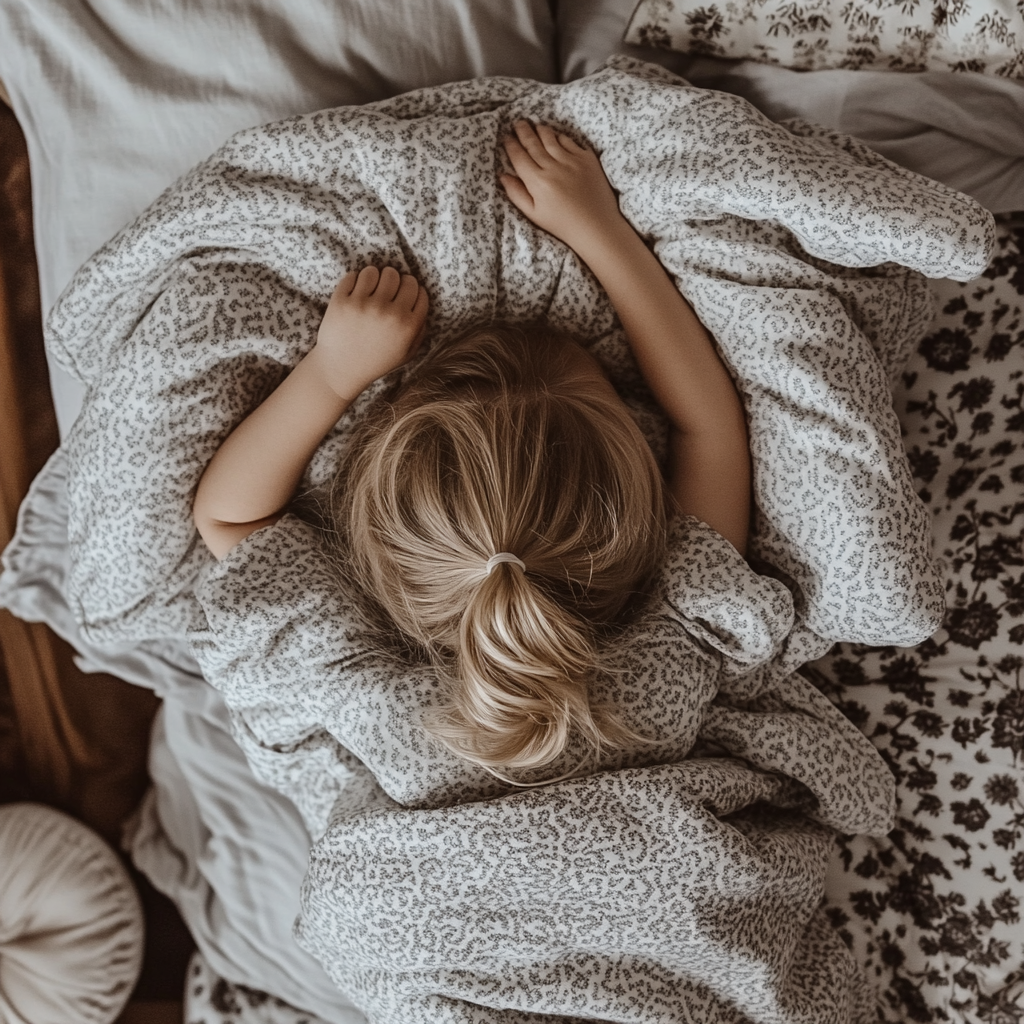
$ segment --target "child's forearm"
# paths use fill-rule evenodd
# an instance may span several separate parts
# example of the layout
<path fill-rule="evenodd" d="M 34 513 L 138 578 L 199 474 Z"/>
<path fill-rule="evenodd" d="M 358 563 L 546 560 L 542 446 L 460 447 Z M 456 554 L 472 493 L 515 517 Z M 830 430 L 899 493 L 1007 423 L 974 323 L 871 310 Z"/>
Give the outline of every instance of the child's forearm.
<path fill-rule="evenodd" d="M 693 516 L 710 525 L 731 543 L 742 555 L 746 555 L 751 512 L 751 463 L 746 434 L 734 431 L 714 443 L 708 443 L 706 437 L 685 434 L 673 429 L 670 436 L 668 483 L 679 512 Z"/>
<path fill-rule="evenodd" d="M 604 286 L 617 312 L 644 377 L 673 425 L 669 486 L 679 508 L 704 520 L 744 552 L 750 504 L 750 459 L 743 408 L 733 382 L 717 354 L 712 339 L 653 254 L 623 216 L 596 153 L 547 126 L 518 121 L 504 147 L 516 173 L 499 177 L 511 201 L 531 220 L 573 248 Z"/>
<path fill-rule="evenodd" d="M 627 221 L 620 217 L 617 223 L 579 244 L 579 252 L 609 295 L 646 381 L 675 428 L 686 434 L 710 432 L 723 420 L 728 427 L 745 429 L 740 400 L 732 380 L 721 361 L 710 336 L 661 265 Z"/>
<path fill-rule="evenodd" d="M 416 349 L 423 335 L 429 304 L 427 294 L 414 277 L 390 267 L 379 269 L 371 266 L 347 272 L 333 292 L 318 331 L 316 345 L 266 401 L 237 427 L 213 457 L 199 484 L 193 509 L 195 524 L 211 551 L 219 558 L 256 529 L 275 522 L 291 498 L 314 451 L 351 403 L 370 383 L 404 363 Z"/>
<path fill-rule="evenodd" d="M 340 397 L 325 381 L 315 347 L 294 369 L 279 387 L 233 431 L 210 462 L 198 486 L 193 511 L 196 526 L 213 555 L 222 559 L 232 547 L 251 532 L 275 521 L 292 497 L 304 471 L 318 445 L 348 407 L 351 399 Z"/>
<path fill-rule="evenodd" d="M 744 411 L 734 383 L 716 351 L 713 340 L 650 249 L 622 216 L 577 241 L 577 250 L 610 296 L 646 382 L 669 418 L 673 428 L 668 484 L 679 509 L 712 525 L 741 551 L 745 552 L 750 510 L 750 458 Z"/>

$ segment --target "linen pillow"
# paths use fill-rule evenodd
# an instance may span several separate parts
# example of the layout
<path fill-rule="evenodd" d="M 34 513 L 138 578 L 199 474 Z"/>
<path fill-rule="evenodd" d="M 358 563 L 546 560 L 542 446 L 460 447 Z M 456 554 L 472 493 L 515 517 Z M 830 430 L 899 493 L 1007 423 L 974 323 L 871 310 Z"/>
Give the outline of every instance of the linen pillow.
<path fill-rule="evenodd" d="M 80 264 L 179 177 L 239 129 L 326 107 L 374 101 L 420 87 L 488 75 L 511 75 L 555 82 L 554 25 L 547 0 L 308 0 L 287 5 L 277 0 L 173 0 L 141 4 L 133 0 L 5 0 L 0 5 L 0 72 L 25 135 L 31 162 L 35 236 L 43 311 L 49 310 Z M 51 380 L 62 437 L 66 436 L 82 402 L 82 388 L 51 362 Z"/>
<path fill-rule="evenodd" d="M 625 42 L 723 58 L 747 58 L 800 70 L 871 68 L 915 72 L 931 70 L 970 71 L 1015 78 L 1024 78 L 1024 9 L 1012 0 L 935 0 L 923 5 L 877 0 L 853 3 L 842 0 L 811 0 L 801 5 L 788 0 L 725 0 L 640 0 L 627 29 Z"/>

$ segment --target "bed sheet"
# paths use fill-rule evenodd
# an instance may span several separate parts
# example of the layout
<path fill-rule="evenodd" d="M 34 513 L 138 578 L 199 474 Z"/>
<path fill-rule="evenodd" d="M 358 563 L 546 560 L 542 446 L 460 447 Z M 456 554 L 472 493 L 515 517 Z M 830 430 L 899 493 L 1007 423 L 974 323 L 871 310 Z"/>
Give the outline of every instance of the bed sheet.
<path fill-rule="evenodd" d="M 932 510 L 936 550 L 946 581 L 947 611 L 943 627 L 915 649 L 840 645 L 810 671 L 820 687 L 872 740 L 897 778 L 897 827 L 883 839 L 842 838 L 826 884 L 830 918 L 848 940 L 879 994 L 880 1020 L 897 1024 L 903 1021 L 1020 1024 L 1024 1015 L 1024 675 L 1024 226 L 1002 232 L 1000 248 L 985 275 L 967 285 L 937 282 L 938 317 L 902 375 L 894 395 L 919 493 Z"/>

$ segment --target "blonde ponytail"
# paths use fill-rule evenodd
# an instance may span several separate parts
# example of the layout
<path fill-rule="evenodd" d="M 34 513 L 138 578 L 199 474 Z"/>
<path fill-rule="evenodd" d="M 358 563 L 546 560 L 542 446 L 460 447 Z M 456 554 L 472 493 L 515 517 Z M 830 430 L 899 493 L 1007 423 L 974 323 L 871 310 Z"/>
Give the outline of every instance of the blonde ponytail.
<path fill-rule="evenodd" d="M 440 722 L 436 728 L 460 753 L 494 767 L 529 770 L 557 759 L 568 744 L 574 727 L 598 747 L 603 741 L 600 728 L 594 722 L 583 681 L 588 681 L 597 669 L 593 631 L 581 620 L 532 584 L 523 572 L 503 567 L 491 577 L 485 578 L 470 596 L 461 619 L 453 685 L 462 723 Z M 467 744 L 465 725 L 471 723 L 471 742 Z"/>
<path fill-rule="evenodd" d="M 633 736 L 611 710 L 592 707 L 588 690 L 601 668 L 601 638 L 648 582 L 664 550 L 665 502 L 660 472 L 639 430 L 615 395 L 594 388 L 583 395 L 572 372 L 575 341 L 551 330 L 490 327 L 432 352 L 400 391 L 365 423 L 335 486 L 334 501 L 347 571 L 389 618 L 430 657 L 448 686 L 449 706 L 431 729 L 457 753 L 495 772 L 537 770 L 557 760 L 571 744 L 591 750 L 620 746 Z M 513 561 L 487 562 L 499 552 L 511 553 Z"/>

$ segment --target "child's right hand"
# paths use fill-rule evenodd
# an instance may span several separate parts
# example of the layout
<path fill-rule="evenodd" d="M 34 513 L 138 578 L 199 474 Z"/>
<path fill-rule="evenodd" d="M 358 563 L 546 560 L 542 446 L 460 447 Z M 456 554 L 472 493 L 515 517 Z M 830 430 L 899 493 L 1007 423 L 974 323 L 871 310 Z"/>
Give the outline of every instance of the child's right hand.
<path fill-rule="evenodd" d="M 316 344 L 310 356 L 317 364 L 323 378 L 339 397 L 350 402 L 375 380 L 406 362 L 415 352 L 423 338 L 429 303 L 426 291 L 412 275 L 402 274 L 390 266 L 380 270 L 369 265 L 360 271 L 348 271 L 335 288 L 320 326 Z"/>

